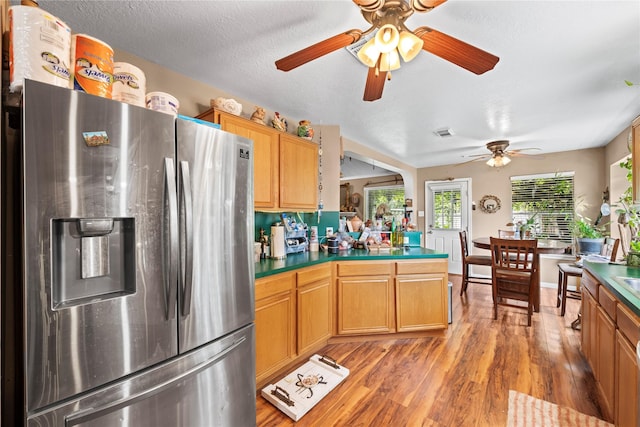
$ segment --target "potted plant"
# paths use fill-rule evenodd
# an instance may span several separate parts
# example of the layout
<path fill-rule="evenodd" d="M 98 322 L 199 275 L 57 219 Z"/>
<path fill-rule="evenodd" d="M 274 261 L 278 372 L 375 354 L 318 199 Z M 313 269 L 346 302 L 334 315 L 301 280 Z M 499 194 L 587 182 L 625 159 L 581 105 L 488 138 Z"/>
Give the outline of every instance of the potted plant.
<path fill-rule="evenodd" d="M 572 227 L 572 234 L 576 242 L 576 250 L 578 254 L 587 254 L 600 253 L 604 243 L 604 232 L 602 228 L 593 224 L 589 218 L 578 215 L 574 221 Z"/>

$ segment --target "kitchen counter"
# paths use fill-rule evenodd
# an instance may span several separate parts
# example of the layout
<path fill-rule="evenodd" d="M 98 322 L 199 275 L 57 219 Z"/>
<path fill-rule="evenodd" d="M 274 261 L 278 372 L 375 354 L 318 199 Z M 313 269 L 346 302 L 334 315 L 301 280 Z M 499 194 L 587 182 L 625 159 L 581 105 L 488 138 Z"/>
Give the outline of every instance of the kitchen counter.
<path fill-rule="evenodd" d="M 329 254 L 325 252 L 306 252 L 295 254 L 290 254 L 286 258 L 281 260 L 271 259 L 262 260 L 255 263 L 255 277 L 258 278 L 328 262 L 336 261 L 369 260 L 415 259 L 428 258 L 448 258 L 447 253 L 440 253 L 433 250 L 420 247 L 412 247 L 407 249 L 399 248 L 394 248 L 387 252 L 370 252 L 363 249 L 353 249 L 345 251 L 341 251 L 337 254 Z"/>
<path fill-rule="evenodd" d="M 617 277 L 640 278 L 640 268 L 614 264 L 592 262 L 584 261 L 584 268 L 594 275 L 596 279 L 616 296 L 624 304 L 637 315 L 640 316 L 640 293 L 633 292 L 618 282 L 615 278 Z"/>

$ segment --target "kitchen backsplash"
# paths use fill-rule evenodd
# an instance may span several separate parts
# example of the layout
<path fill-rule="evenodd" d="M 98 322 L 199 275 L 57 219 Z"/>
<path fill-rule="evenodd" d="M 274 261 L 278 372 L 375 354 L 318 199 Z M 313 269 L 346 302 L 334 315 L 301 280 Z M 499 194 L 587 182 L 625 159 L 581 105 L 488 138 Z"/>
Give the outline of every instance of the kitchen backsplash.
<path fill-rule="evenodd" d="M 318 226 L 319 238 L 325 237 L 325 227 L 332 227 L 337 231 L 339 223 L 340 214 L 339 211 L 322 211 L 320 219 L 318 219 L 318 212 L 308 213 L 285 212 L 287 216 L 294 219 L 298 222 L 302 221 L 309 227 L 314 226 Z M 281 221 L 281 213 L 273 212 L 255 212 L 254 220 L 255 224 L 255 241 L 259 240 L 260 233 L 259 232 L 261 227 L 265 230 L 265 234 L 270 235 L 271 225 L 275 222 Z"/>

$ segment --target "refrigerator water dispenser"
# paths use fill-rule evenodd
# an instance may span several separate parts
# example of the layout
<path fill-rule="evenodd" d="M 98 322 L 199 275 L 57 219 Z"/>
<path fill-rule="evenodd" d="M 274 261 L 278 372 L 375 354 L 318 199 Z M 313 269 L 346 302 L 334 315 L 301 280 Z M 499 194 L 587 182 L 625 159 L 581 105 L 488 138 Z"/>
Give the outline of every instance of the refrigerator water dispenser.
<path fill-rule="evenodd" d="M 52 220 L 52 259 L 53 281 L 52 286 L 53 308 L 62 308 L 135 293 L 135 218 L 65 218 Z"/>

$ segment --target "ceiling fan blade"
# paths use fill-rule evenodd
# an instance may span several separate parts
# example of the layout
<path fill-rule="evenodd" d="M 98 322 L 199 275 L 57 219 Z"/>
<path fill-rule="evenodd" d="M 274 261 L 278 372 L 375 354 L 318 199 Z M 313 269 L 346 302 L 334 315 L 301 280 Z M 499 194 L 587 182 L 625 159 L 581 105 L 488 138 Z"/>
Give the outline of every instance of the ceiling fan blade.
<path fill-rule="evenodd" d="M 487 160 L 492 157 L 490 156 L 492 155 L 483 155 L 482 157 L 478 157 L 461 163 L 455 164 L 454 167 L 456 167 L 464 165 L 471 163 L 476 162 Z"/>
<path fill-rule="evenodd" d="M 424 41 L 423 49 L 476 74 L 482 74 L 494 68 L 500 58 L 455 38 L 428 27 L 419 27 L 413 32 Z"/>
<path fill-rule="evenodd" d="M 303 49 L 285 57 L 280 59 L 275 62 L 277 69 L 284 71 L 289 71 L 295 68 L 341 48 L 343 48 L 359 40 L 362 35 L 362 31 L 355 29 L 334 36 Z"/>
<path fill-rule="evenodd" d="M 448 0 L 412 0 L 412 5 L 414 9 L 418 12 L 425 12 L 429 11 L 434 8 L 447 1 Z"/>
<path fill-rule="evenodd" d="M 385 82 L 387 76 L 387 72 L 377 71 L 375 67 L 370 67 L 368 72 L 366 84 L 363 99 L 365 101 L 374 101 L 381 98 Z"/>

